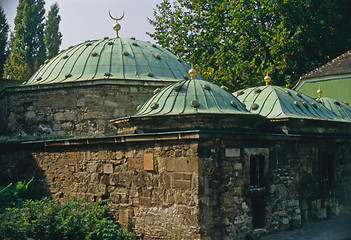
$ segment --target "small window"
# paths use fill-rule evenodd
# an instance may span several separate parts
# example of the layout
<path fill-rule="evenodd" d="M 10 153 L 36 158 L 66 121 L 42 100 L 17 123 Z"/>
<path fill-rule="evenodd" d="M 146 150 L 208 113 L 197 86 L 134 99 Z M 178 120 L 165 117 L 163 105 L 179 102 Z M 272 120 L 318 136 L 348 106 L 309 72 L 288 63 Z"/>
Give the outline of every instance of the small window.
<path fill-rule="evenodd" d="M 327 155 L 324 155 L 320 164 L 320 172 L 321 182 L 330 182 L 334 181 L 334 161 L 332 153 Z"/>
<path fill-rule="evenodd" d="M 251 155 L 250 158 L 250 187 L 263 187 L 264 185 L 264 155 Z"/>

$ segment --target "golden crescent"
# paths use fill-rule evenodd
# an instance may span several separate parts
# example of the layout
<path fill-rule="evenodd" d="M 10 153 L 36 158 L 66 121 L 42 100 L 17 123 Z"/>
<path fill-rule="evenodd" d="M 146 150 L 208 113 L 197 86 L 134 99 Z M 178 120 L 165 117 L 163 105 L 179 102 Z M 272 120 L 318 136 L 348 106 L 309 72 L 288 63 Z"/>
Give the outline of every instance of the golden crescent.
<path fill-rule="evenodd" d="M 117 21 L 117 19 L 113 17 L 112 16 L 110 12 L 110 11 L 109 9 L 109 14 L 110 18 Z"/>
<path fill-rule="evenodd" d="M 110 18 L 117 21 L 122 20 L 125 14 L 124 10 L 123 13 L 123 14 L 121 18 L 114 18 L 111 14 L 109 9 L 109 14 Z"/>
<path fill-rule="evenodd" d="M 118 20 L 122 20 L 125 14 L 124 10 L 123 13 L 123 14 L 121 18 L 117 19 Z"/>

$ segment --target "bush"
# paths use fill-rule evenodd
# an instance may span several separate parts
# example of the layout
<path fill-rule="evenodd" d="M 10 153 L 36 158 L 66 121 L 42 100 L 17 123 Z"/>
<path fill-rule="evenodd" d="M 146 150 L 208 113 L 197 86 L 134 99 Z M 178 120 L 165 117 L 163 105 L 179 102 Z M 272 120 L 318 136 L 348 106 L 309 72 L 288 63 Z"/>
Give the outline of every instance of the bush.
<path fill-rule="evenodd" d="M 25 181 L 20 181 L 14 186 L 11 182 L 8 186 L 4 187 L 0 187 L 0 210 L 6 207 L 13 206 L 22 201 L 22 199 L 27 197 L 27 191 L 29 184 L 33 181 L 34 177 L 32 179 L 27 182 Z"/>
<path fill-rule="evenodd" d="M 119 239 L 123 240 L 136 239 L 134 235 L 119 227 L 113 220 L 111 212 L 105 202 L 97 203 L 89 203 L 86 201 L 73 200 L 65 204 L 60 204 L 48 199 L 43 199 L 39 201 L 32 201 L 30 200 L 24 201 L 21 207 L 16 207 L 8 208 L 0 214 L 0 233 L 1 239 L 8 240 L 34 239 L 39 240 L 43 239 L 48 240 L 61 239 L 80 240 L 84 239 L 88 240 L 101 239 L 105 240 L 114 239 Z"/>

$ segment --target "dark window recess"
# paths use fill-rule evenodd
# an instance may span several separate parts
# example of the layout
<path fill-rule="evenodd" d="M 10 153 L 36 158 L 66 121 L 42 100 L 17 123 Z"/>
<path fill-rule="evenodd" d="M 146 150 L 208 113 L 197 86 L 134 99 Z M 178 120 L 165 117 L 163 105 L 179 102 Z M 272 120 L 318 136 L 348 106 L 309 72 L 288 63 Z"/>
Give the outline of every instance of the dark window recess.
<path fill-rule="evenodd" d="M 250 187 L 263 187 L 264 185 L 264 155 L 251 155 L 250 158 Z"/>
<path fill-rule="evenodd" d="M 256 196 L 258 197 L 253 197 L 251 198 L 252 212 L 252 220 L 253 228 L 261 228 L 265 227 L 266 212 L 265 210 L 266 208 L 264 198 L 263 196 Z"/>
<path fill-rule="evenodd" d="M 324 155 L 322 160 L 320 164 L 320 170 L 321 182 L 330 182 L 334 181 L 334 162 L 333 155 L 331 154 L 327 155 Z"/>

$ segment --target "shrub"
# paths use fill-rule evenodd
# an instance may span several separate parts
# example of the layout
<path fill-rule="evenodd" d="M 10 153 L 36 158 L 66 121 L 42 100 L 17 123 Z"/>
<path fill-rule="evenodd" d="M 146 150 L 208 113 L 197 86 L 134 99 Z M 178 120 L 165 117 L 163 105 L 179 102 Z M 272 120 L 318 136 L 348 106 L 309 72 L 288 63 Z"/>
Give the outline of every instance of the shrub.
<path fill-rule="evenodd" d="M 29 184 L 33 181 L 34 177 L 33 178 L 28 181 L 29 182 L 23 181 L 19 181 L 15 186 L 11 183 L 5 187 L 0 187 L 0 210 L 3 208 L 15 205 L 17 203 L 21 202 L 23 198 L 26 198 L 27 191 Z"/>
<path fill-rule="evenodd" d="M 12 240 L 31 239 L 42 240 L 40 239 L 50 240 L 61 239 L 80 240 L 84 239 L 89 240 L 100 240 L 119 239 L 123 240 L 136 239 L 134 235 L 119 227 L 113 220 L 111 212 L 105 202 L 95 203 L 89 203 L 86 201 L 73 200 L 65 204 L 60 204 L 48 199 L 43 199 L 38 201 L 32 201 L 30 200 L 24 201 L 21 207 L 16 207 L 8 208 L 0 214 L 0 237 L 5 240 Z"/>

